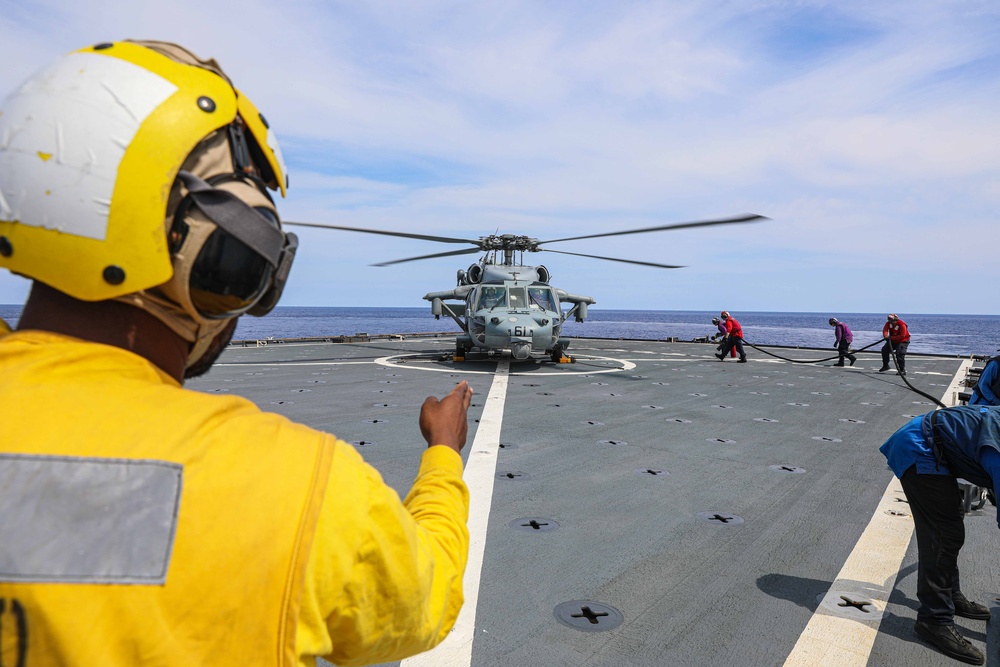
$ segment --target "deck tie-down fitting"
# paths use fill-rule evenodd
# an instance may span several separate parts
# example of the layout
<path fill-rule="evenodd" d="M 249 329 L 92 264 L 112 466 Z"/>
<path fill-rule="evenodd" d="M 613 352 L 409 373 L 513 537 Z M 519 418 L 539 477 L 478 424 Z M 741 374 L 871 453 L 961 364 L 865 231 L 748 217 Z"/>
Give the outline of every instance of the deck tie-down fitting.
<path fill-rule="evenodd" d="M 598 618 L 609 616 L 609 613 L 605 612 L 595 612 L 591 610 L 589 606 L 583 606 L 579 614 L 571 614 L 571 617 L 576 618 L 585 618 L 592 624 L 598 624 Z"/>
<path fill-rule="evenodd" d="M 840 596 L 844 603 L 838 603 L 838 606 L 843 607 L 852 607 L 866 613 L 872 613 L 863 607 L 868 606 L 873 606 L 873 602 L 862 600 L 853 600 L 844 595 Z"/>

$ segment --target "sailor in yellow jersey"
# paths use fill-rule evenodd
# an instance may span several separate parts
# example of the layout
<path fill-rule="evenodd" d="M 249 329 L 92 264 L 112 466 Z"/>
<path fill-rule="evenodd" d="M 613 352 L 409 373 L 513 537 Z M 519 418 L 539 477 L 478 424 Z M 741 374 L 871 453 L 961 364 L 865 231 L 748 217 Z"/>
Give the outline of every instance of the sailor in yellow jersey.
<path fill-rule="evenodd" d="M 412 490 L 402 502 L 350 445 L 231 396 L 211 396 L 182 389 L 183 379 L 206 372 L 230 338 L 240 314 L 265 315 L 278 302 L 297 245 L 294 235 L 283 232 L 270 192 L 288 186 L 281 154 L 264 118 L 212 60 L 201 60 L 177 45 L 155 42 L 117 42 L 84 48 L 59 60 L 10 95 L 0 113 L 0 177 L 0 266 L 35 280 L 16 330 L 0 337 L 0 665 L 313 665 L 317 655 L 344 666 L 391 661 L 429 649 L 447 635 L 463 602 L 461 586 L 468 551 L 468 496 L 459 453 L 466 439 L 471 388 L 463 382 L 443 399 L 427 397 L 418 420 L 427 445 Z"/>

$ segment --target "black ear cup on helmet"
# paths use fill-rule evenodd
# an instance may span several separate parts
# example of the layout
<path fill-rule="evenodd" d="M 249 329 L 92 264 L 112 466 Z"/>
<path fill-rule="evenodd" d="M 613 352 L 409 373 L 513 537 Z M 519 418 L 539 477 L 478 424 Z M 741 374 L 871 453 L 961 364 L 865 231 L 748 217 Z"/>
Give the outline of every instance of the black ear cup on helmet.
<path fill-rule="evenodd" d="M 216 225 L 200 247 L 185 250 L 195 256 L 191 265 L 187 287 L 191 303 L 201 317 L 208 319 L 226 319 L 249 312 L 255 315 L 265 315 L 277 302 L 287 279 L 298 243 L 294 235 L 281 233 L 279 219 L 270 208 L 252 207 L 231 193 L 212 186 L 226 180 L 247 180 L 263 191 L 256 180 L 239 174 L 229 174 L 211 179 L 211 183 L 185 172 L 180 172 L 179 177 L 189 189 L 189 194 L 179 203 L 169 235 L 170 252 L 175 255 L 180 252 L 191 233 L 193 207 L 197 208 Z"/>

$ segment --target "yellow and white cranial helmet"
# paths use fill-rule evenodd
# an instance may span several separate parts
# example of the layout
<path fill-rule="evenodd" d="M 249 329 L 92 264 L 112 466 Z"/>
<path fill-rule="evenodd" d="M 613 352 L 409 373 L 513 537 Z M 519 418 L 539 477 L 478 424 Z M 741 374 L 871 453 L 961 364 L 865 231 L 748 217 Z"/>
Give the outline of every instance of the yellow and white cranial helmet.
<path fill-rule="evenodd" d="M 165 226 L 169 196 L 186 158 L 209 134 L 237 123 L 243 129 L 257 179 L 284 195 L 287 184 L 286 169 L 277 143 L 261 113 L 228 80 L 213 60 L 202 61 L 178 46 L 166 43 L 123 41 L 92 46 L 63 56 L 12 93 L 0 108 L 0 266 L 49 285 L 78 299 L 89 301 L 111 299 L 161 285 L 171 278 L 173 271 Z"/>

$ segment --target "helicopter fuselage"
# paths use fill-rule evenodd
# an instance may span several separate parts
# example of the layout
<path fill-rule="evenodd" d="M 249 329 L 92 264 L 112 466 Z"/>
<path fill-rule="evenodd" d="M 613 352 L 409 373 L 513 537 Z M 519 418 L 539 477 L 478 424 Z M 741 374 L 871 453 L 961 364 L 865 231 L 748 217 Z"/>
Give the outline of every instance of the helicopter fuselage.
<path fill-rule="evenodd" d="M 432 302 L 432 312 L 438 317 L 443 314 L 451 315 L 464 331 L 456 338 L 456 356 L 463 356 L 466 351 L 475 349 L 490 355 L 508 353 L 516 360 L 528 359 L 534 353 L 549 353 L 554 360 L 561 358 L 568 343 L 561 335 L 563 323 L 571 316 L 581 323 L 586 316 L 586 306 L 595 302 L 592 298 L 572 295 L 551 286 L 543 279 L 548 278 L 548 271 L 543 267 L 483 264 L 473 264 L 468 271 L 459 271 L 459 286 L 454 290 L 427 294 L 424 298 Z M 444 304 L 444 300 L 462 300 L 464 304 L 451 306 Z M 575 304 L 569 311 L 563 312 L 561 303 Z"/>

